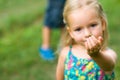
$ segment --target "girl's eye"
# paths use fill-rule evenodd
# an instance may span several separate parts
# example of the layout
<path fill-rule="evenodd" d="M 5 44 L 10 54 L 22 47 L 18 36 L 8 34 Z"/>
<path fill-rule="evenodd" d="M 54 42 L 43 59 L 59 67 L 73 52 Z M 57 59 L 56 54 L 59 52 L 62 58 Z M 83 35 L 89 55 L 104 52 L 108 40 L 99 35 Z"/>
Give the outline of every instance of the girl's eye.
<path fill-rule="evenodd" d="M 89 26 L 94 27 L 98 26 L 96 25 L 98 24 L 92 24 Z"/>
<path fill-rule="evenodd" d="M 81 29 L 82 28 L 79 28 L 75 29 L 75 31 L 80 31 Z"/>

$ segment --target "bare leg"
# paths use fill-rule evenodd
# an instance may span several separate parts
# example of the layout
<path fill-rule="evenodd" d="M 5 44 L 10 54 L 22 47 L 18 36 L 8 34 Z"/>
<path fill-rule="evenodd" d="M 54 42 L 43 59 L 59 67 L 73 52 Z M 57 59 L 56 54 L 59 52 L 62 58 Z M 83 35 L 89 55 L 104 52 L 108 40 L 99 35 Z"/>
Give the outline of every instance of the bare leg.
<path fill-rule="evenodd" d="M 41 57 L 45 60 L 54 60 L 55 59 L 55 55 L 53 51 L 50 47 L 51 33 L 51 29 L 50 28 L 46 26 L 47 27 L 43 27 L 42 34 L 42 45 L 40 49 L 40 53 Z M 63 34 L 62 35 L 63 32 L 63 28 L 61 28 L 61 37 Z"/>
<path fill-rule="evenodd" d="M 40 49 L 40 57 L 41 55 L 42 59 L 47 60 L 51 60 L 51 61 L 55 59 L 55 57 L 52 49 L 50 49 L 50 40 L 51 36 L 50 38 L 51 34 L 51 29 L 46 26 L 44 28 L 43 26 L 42 35 L 42 45 Z"/>
<path fill-rule="evenodd" d="M 51 33 L 51 29 L 45 26 L 42 31 L 42 48 L 47 49 L 50 47 L 50 39 Z"/>

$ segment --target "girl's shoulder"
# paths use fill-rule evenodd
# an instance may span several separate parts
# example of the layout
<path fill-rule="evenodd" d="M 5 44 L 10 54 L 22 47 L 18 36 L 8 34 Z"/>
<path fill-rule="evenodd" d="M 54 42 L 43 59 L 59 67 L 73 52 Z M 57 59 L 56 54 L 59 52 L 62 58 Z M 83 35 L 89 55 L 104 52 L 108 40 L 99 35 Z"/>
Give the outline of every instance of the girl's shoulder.
<path fill-rule="evenodd" d="M 70 46 L 67 46 L 63 48 L 62 49 L 60 53 L 60 55 L 66 56 L 68 53 L 70 49 Z"/>
<path fill-rule="evenodd" d="M 65 59 L 69 52 L 70 48 L 70 46 L 67 46 L 63 48 L 62 49 L 60 52 L 60 57 L 65 60 Z"/>

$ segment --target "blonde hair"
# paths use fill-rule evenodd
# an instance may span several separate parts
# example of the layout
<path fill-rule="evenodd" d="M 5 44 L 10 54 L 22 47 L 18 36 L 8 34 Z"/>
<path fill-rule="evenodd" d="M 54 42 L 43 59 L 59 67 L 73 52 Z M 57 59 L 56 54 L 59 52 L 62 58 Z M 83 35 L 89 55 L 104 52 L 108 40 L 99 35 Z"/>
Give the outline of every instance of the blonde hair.
<path fill-rule="evenodd" d="M 95 9 L 98 15 L 102 22 L 103 23 L 104 21 L 105 25 L 105 30 L 103 32 L 103 39 L 104 39 L 102 48 L 105 49 L 108 41 L 107 42 L 108 38 L 107 23 L 107 19 L 101 5 L 98 1 L 99 0 L 67 0 L 65 5 L 63 14 L 64 20 L 65 23 L 67 27 L 66 26 L 66 29 L 69 25 L 67 21 L 69 20 L 67 20 L 70 13 L 72 13 L 74 10 L 79 9 L 86 6 L 90 7 Z M 69 34 L 68 31 L 65 31 L 64 36 L 62 37 L 60 45 L 61 47 L 62 48 L 66 46 L 74 44 L 74 41 Z"/>

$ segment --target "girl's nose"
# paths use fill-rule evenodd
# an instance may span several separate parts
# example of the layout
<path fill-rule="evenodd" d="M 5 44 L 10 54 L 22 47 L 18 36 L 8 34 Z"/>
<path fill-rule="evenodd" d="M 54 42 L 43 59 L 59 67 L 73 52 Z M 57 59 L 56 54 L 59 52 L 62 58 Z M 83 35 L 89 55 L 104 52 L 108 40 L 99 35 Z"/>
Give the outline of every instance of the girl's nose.
<path fill-rule="evenodd" d="M 87 28 L 85 28 L 84 33 L 86 38 L 90 37 L 92 35 L 90 30 Z"/>

